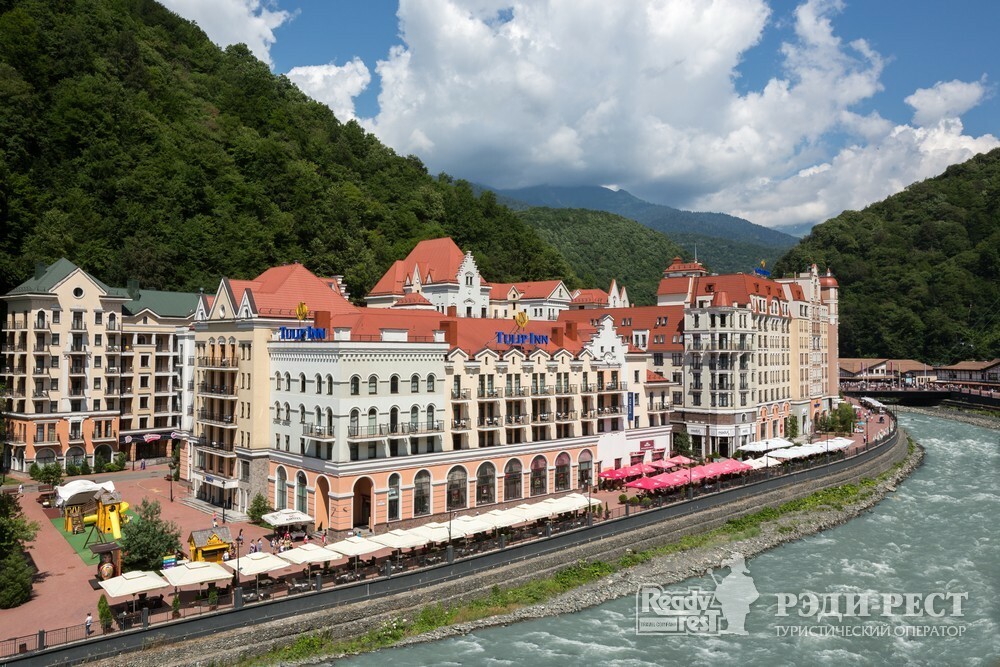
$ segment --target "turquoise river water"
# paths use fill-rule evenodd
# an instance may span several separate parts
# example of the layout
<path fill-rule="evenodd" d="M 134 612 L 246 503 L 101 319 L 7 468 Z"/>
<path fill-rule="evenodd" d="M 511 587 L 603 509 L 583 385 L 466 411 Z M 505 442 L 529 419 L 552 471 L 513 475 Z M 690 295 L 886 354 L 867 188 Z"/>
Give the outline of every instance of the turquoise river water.
<path fill-rule="evenodd" d="M 338 663 L 355 666 L 500 665 L 532 666 L 595 665 L 610 667 L 675 664 L 724 666 L 751 665 L 1000 665 L 1000 499 L 997 482 L 1000 469 L 1000 434 L 995 431 L 923 415 L 903 414 L 899 421 L 926 450 L 925 464 L 873 510 L 835 529 L 773 549 L 746 562 L 759 595 L 745 619 L 746 635 L 636 635 L 636 596 L 619 599 L 576 613 L 478 631 L 466 636 L 363 655 Z M 786 605 L 786 616 L 778 616 L 780 594 L 805 601 L 807 594 L 835 596 L 839 611 L 847 611 L 849 598 L 837 594 L 854 594 L 869 601 L 869 617 L 809 615 L 809 604 Z M 882 596 L 910 594 L 925 603 L 931 594 L 941 594 L 929 604 L 936 616 L 903 616 L 905 602 L 890 615 L 882 616 Z M 706 576 L 669 586 L 666 591 L 681 595 L 693 588 L 712 591 L 716 580 Z M 720 580 L 731 570 L 722 567 L 713 574 Z M 954 616 L 957 599 L 962 616 Z"/>

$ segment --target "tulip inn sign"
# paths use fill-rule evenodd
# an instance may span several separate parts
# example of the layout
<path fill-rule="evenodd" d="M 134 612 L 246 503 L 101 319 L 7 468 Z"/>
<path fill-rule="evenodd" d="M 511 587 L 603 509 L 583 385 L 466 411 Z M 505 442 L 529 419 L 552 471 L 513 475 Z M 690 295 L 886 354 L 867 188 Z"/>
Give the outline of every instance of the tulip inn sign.
<path fill-rule="evenodd" d="M 546 335 L 540 335 L 532 333 L 518 333 L 510 334 L 497 331 L 496 336 L 497 344 L 510 345 L 547 345 L 549 342 L 549 337 Z"/>
<path fill-rule="evenodd" d="M 279 336 L 279 340 L 299 340 L 303 341 L 310 340 L 317 340 L 322 341 L 326 339 L 327 335 L 327 329 L 314 327 L 289 327 L 281 326 L 278 332 Z"/>

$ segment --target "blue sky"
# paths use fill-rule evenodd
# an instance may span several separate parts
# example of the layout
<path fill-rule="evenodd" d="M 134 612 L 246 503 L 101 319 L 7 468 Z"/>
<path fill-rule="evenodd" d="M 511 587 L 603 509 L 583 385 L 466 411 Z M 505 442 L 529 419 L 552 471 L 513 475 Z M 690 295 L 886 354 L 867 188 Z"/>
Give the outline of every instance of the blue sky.
<path fill-rule="evenodd" d="M 772 227 L 821 221 L 848 208 L 859 208 L 980 152 L 1000 146 L 1000 59 L 994 33 L 1000 22 L 1000 3 L 963 1 L 945 3 L 926 0 L 722 0 L 574 1 L 421 0 L 352 2 L 344 0 L 164 0 L 167 6 L 198 23 L 220 45 L 242 40 L 277 73 L 286 74 L 309 95 L 329 105 L 342 120 L 355 118 L 400 153 L 418 155 L 431 170 L 498 186 L 602 184 L 623 187 L 646 199 L 684 208 L 725 211 Z"/>

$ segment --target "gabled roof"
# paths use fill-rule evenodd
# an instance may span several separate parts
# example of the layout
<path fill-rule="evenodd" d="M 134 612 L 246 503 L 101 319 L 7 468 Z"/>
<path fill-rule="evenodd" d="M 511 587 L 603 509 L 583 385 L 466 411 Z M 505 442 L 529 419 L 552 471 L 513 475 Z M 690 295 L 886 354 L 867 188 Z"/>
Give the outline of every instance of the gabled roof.
<path fill-rule="evenodd" d="M 610 297 L 608 292 L 598 288 L 589 288 L 587 289 L 578 289 L 573 294 L 572 303 L 581 305 L 586 304 L 596 304 L 607 305 Z"/>
<path fill-rule="evenodd" d="M 419 275 L 422 284 L 437 283 L 456 283 L 458 279 L 458 272 L 465 258 L 464 254 L 451 237 L 420 241 L 405 259 L 394 262 L 369 293 L 369 296 L 388 295 L 402 295 L 404 285 L 412 281 L 415 274 Z"/>
<path fill-rule="evenodd" d="M 937 366 L 936 369 L 945 370 L 966 370 L 979 371 L 1000 364 L 1000 358 L 988 361 L 963 361 L 947 366 Z"/>
<path fill-rule="evenodd" d="M 128 314 L 135 315 L 145 310 L 149 310 L 161 317 L 186 318 L 194 313 L 198 305 L 199 294 L 191 293 L 173 292 L 143 289 L 136 294 L 134 299 L 123 305 L 123 310 Z"/>
<path fill-rule="evenodd" d="M 656 372 L 646 369 L 646 384 L 655 383 L 669 383 L 670 381 L 662 375 Z"/>
<path fill-rule="evenodd" d="M 511 288 L 516 289 L 519 294 L 521 299 L 548 299 L 563 284 L 561 280 L 549 280 L 545 281 L 533 281 L 513 283 L 492 283 L 491 301 L 503 301 L 507 299 Z"/>
<path fill-rule="evenodd" d="M 229 280 L 228 284 L 233 293 L 234 307 L 238 308 L 246 294 L 257 315 L 290 317 L 295 315 L 295 309 L 299 303 L 304 302 L 311 312 L 326 311 L 334 315 L 354 313 L 358 310 L 337 291 L 302 265 L 296 263 L 270 268 L 253 280 Z"/>
<path fill-rule="evenodd" d="M 392 308 L 421 307 L 427 307 L 434 308 L 433 304 L 425 297 L 421 294 L 416 292 L 408 293 L 401 299 L 397 301 L 393 304 Z"/>
<path fill-rule="evenodd" d="M 683 305 L 669 305 L 667 306 L 636 306 L 625 308 L 609 308 L 598 310 L 569 310 L 559 312 L 559 321 L 574 321 L 591 326 L 607 317 L 612 318 L 616 333 L 631 344 L 633 331 L 648 332 L 647 352 L 670 352 L 683 351 L 682 336 L 683 332 L 684 310 Z M 676 335 L 677 342 L 673 341 Z"/>
<path fill-rule="evenodd" d="M 60 283 L 75 271 L 80 268 L 66 258 L 61 258 L 48 266 L 40 276 L 33 276 L 8 292 L 8 296 L 24 294 L 42 294 L 49 293 Z M 89 273 L 84 272 L 95 284 L 109 296 L 128 298 L 127 290 L 121 288 L 114 288 L 110 287 Z"/>

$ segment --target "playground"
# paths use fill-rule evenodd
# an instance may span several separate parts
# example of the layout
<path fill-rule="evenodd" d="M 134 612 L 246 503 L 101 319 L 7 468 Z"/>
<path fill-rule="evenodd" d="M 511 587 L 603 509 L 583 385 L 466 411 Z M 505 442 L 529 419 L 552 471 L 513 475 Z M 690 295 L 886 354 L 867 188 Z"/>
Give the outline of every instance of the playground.
<path fill-rule="evenodd" d="M 44 509 L 46 516 L 86 564 L 95 566 L 101 559 L 90 547 L 95 545 L 108 544 L 121 539 L 121 527 L 133 518 L 133 514 L 129 510 L 129 503 L 123 500 L 111 480 L 100 484 L 87 480 L 75 480 L 55 489 L 56 499 L 56 508 Z"/>

